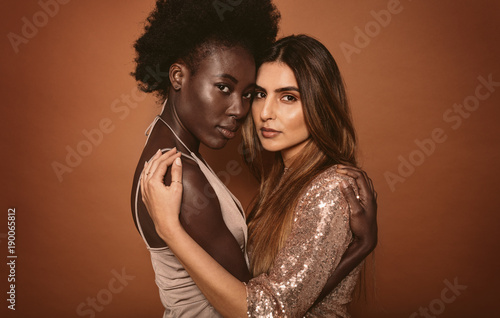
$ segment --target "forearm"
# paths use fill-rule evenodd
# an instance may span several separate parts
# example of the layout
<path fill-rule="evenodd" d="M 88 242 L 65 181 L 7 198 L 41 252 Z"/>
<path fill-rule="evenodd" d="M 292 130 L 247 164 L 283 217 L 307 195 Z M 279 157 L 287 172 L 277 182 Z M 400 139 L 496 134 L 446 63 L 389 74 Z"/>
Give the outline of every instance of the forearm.
<path fill-rule="evenodd" d="M 332 273 L 314 304 L 318 303 L 340 284 L 340 282 L 366 258 L 373 250 L 373 242 L 369 242 L 358 240 L 353 240 L 349 245 L 346 251 L 342 256 L 340 261 L 334 272 Z"/>
<path fill-rule="evenodd" d="M 233 276 L 218 263 L 202 248 L 190 237 L 180 224 L 176 224 L 169 227 L 168 231 L 158 231 L 159 234 L 182 264 L 193 280 L 214 308 L 225 317 L 246 317 L 247 308 L 246 299 L 246 288 L 244 284 Z"/>

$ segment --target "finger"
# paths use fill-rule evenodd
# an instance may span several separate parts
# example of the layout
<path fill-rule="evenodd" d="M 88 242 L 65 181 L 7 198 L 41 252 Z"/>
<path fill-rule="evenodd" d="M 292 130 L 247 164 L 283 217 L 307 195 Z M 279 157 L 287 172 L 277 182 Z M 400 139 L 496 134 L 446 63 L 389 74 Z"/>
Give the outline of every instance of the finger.
<path fill-rule="evenodd" d="M 357 171 L 363 171 L 362 169 L 352 166 L 340 164 L 337 164 L 337 169 L 349 169 Z"/>
<path fill-rule="evenodd" d="M 142 201 L 146 204 L 145 198 L 147 197 L 147 182 L 149 178 L 146 173 L 147 170 L 148 172 L 149 166 L 149 165 L 147 161 L 145 161 L 144 168 L 140 176 L 140 188 Z"/>
<path fill-rule="evenodd" d="M 144 183 L 145 173 L 147 166 L 147 161 L 145 161 L 143 171 L 142 171 L 139 179 L 141 192 L 142 199 L 144 199 Z"/>
<path fill-rule="evenodd" d="M 357 168 L 356 168 L 349 166 L 343 166 L 338 165 L 337 167 L 337 171 L 340 173 L 342 173 L 350 176 L 356 179 L 359 178 L 364 178 L 363 171 Z"/>
<path fill-rule="evenodd" d="M 373 183 L 371 179 L 366 172 L 366 171 L 360 169 L 361 174 L 362 173 L 365 180 L 369 188 L 370 192 L 373 198 L 375 196 L 374 193 L 375 191 Z"/>
<path fill-rule="evenodd" d="M 338 169 L 336 170 L 337 172 L 348 176 L 354 179 L 358 188 L 360 191 L 362 195 L 367 195 L 372 191 L 368 191 L 369 187 L 367 181 L 362 173 L 358 170 L 350 169 L 350 167 L 345 167 L 347 168 Z"/>
<path fill-rule="evenodd" d="M 174 154 L 170 156 L 170 155 L 166 153 L 156 160 L 157 166 L 154 172 L 152 172 L 151 179 L 152 180 L 163 183 L 164 178 L 168 168 L 168 166 L 172 165 L 175 159 L 180 157 L 181 153 Z"/>
<path fill-rule="evenodd" d="M 156 153 L 150 159 L 145 166 L 143 170 L 144 174 L 144 178 L 145 178 L 150 174 L 151 164 L 153 161 L 161 155 L 161 151 L 159 148 Z"/>
<path fill-rule="evenodd" d="M 372 181 L 371 178 L 368 178 L 370 188 L 373 193 L 375 193 L 374 186 Z"/>
<path fill-rule="evenodd" d="M 161 151 L 156 153 L 148 164 L 150 167 L 148 171 L 148 175 L 151 177 L 155 172 L 161 162 L 166 158 L 168 158 L 176 154 L 176 148 L 174 148 L 162 154 Z"/>
<path fill-rule="evenodd" d="M 343 180 L 341 182 L 341 186 L 340 188 L 342 193 L 343 193 L 351 208 L 351 213 L 356 212 L 362 211 L 363 209 L 361 205 L 360 201 L 357 197 L 351 185 L 348 184 L 347 181 Z"/>
<path fill-rule="evenodd" d="M 369 177 L 365 171 L 359 168 L 351 166 L 339 165 L 337 165 L 337 169 L 344 172 L 350 172 L 355 175 L 351 175 L 356 179 L 360 178 L 364 178 L 368 185 L 368 183 Z"/>
<path fill-rule="evenodd" d="M 374 190 L 373 185 L 371 180 L 366 173 L 366 172 L 360 169 L 341 165 L 345 168 L 337 169 L 337 172 L 347 175 L 355 179 L 361 197 L 364 202 L 367 202 L 374 197 Z"/>
<path fill-rule="evenodd" d="M 182 191 L 182 161 L 180 156 L 176 158 L 175 157 L 174 163 L 172 166 L 172 170 L 171 174 L 172 178 L 171 177 L 172 181 L 170 186 L 175 189 L 181 189 Z"/>

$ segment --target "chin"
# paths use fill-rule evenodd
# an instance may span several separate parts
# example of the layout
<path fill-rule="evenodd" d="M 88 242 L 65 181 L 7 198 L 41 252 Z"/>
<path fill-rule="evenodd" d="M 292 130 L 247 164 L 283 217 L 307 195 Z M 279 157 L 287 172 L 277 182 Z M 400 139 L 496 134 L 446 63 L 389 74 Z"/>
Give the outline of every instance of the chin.
<path fill-rule="evenodd" d="M 269 146 L 265 147 L 267 146 L 263 145 L 264 150 L 268 151 L 269 152 L 279 152 L 284 149 L 280 147 L 275 147 Z"/>
<path fill-rule="evenodd" d="M 220 149 L 224 148 L 227 145 L 228 141 L 227 139 L 219 139 L 217 140 L 213 140 L 205 142 L 203 142 L 204 145 L 211 149 L 217 150 Z"/>
<path fill-rule="evenodd" d="M 281 148 L 277 149 L 279 148 L 267 147 L 269 148 L 263 147 L 266 151 L 274 153 L 276 152 L 280 152 L 282 150 Z"/>
<path fill-rule="evenodd" d="M 273 145 L 273 143 L 268 140 L 264 140 L 264 142 L 261 138 L 260 142 L 264 150 L 271 152 L 277 152 L 282 150 L 283 148 L 277 145 Z"/>

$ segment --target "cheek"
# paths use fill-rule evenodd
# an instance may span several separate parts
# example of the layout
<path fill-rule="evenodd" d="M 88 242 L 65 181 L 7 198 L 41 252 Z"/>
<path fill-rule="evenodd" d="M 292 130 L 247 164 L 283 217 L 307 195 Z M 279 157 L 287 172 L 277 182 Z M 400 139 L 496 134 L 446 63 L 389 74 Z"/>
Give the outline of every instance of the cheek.
<path fill-rule="evenodd" d="M 303 114 L 301 114 L 300 121 L 298 123 L 298 129 L 300 132 L 302 136 L 306 138 L 309 137 L 309 133 L 306 124 Z"/>
<path fill-rule="evenodd" d="M 287 118 L 287 125 L 288 130 L 300 135 L 300 136 L 304 135 L 308 135 L 307 127 L 305 121 L 302 108 L 301 106 L 299 107 L 293 107 L 295 108 L 291 110 L 289 109 L 286 113 L 285 111 L 285 115 Z"/>
<path fill-rule="evenodd" d="M 214 109 L 214 105 L 217 105 L 217 99 L 214 93 L 210 88 L 206 87 L 202 88 L 199 95 L 198 94 L 198 99 L 197 103 L 199 107 L 199 112 L 207 113 L 211 113 Z"/>
<path fill-rule="evenodd" d="M 188 91 L 186 89 L 186 97 L 194 110 L 198 109 L 198 111 L 205 111 L 208 105 L 213 105 L 216 100 L 216 95 L 212 85 L 205 81 L 195 81 L 190 84 Z"/>

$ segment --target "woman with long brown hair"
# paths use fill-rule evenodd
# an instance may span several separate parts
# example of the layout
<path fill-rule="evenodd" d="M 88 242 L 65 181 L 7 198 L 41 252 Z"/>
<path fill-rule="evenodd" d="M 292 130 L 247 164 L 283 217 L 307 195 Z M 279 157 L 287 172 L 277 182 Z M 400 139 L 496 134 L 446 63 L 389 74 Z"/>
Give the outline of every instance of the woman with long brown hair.
<path fill-rule="evenodd" d="M 253 277 L 246 286 L 224 269 L 185 232 L 178 218 L 182 189 L 182 164 L 178 155 L 171 169 L 172 182 L 168 188 L 163 183 L 163 177 L 172 158 L 172 153 L 156 157 L 146 165 L 141 177 L 141 189 L 146 207 L 151 215 L 158 233 L 171 249 L 211 304 L 224 316 L 237 317 L 247 316 L 254 317 L 348 317 L 346 306 L 350 301 L 359 271 L 359 266 L 322 300 L 315 303 L 332 272 L 336 270 L 342 255 L 352 243 L 352 234 L 349 225 L 349 215 L 357 213 L 357 208 L 349 204 L 346 197 L 352 197 L 357 189 L 355 178 L 363 194 L 364 206 L 376 200 L 370 179 L 356 167 L 356 139 L 342 79 L 333 57 L 321 43 L 310 37 L 302 35 L 283 38 L 276 43 L 259 68 L 251 113 L 246 120 L 243 130 L 248 165 L 262 184 L 248 217 L 249 233 L 248 251 Z M 262 149 L 277 153 L 269 169 L 263 164 Z M 376 224 L 369 231 L 377 231 Z"/>

